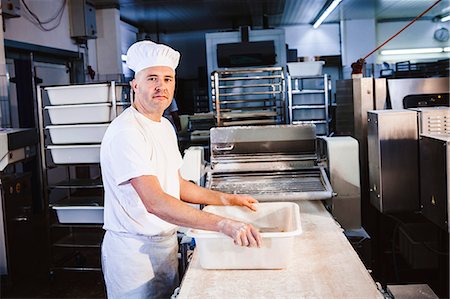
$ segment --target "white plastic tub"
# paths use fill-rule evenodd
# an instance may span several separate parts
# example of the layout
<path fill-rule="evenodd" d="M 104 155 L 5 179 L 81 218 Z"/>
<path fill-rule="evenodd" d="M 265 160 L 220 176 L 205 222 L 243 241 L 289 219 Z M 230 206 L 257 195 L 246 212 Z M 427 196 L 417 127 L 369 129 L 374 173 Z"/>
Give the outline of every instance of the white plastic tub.
<path fill-rule="evenodd" d="M 101 224 L 104 222 L 103 217 L 104 208 L 99 206 L 54 206 L 52 207 L 56 212 L 59 223 L 86 223 Z"/>
<path fill-rule="evenodd" d="M 324 61 L 310 61 L 308 62 L 297 62 L 287 63 L 288 67 L 289 73 L 292 76 L 317 76 L 322 75 L 322 68 L 325 63 Z"/>
<path fill-rule="evenodd" d="M 73 105 L 53 106 L 49 106 L 45 107 L 49 114 L 50 120 L 52 124 L 73 124 L 96 123 L 103 123 L 108 122 L 112 120 L 111 113 L 111 103 L 105 103 L 101 104 L 93 104 Z"/>
<path fill-rule="evenodd" d="M 100 144 L 95 144 L 93 145 L 51 145 L 47 146 L 51 153 L 52 159 L 55 164 L 72 164 L 95 163 L 100 163 Z"/>
<path fill-rule="evenodd" d="M 82 85 L 72 85 L 49 87 L 45 88 L 48 94 L 49 100 L 52 105 L 79 104 L 94 103 L 100 103 L 107 102 L 110 97 L 110 89 L 108 84 L 86 84 Z"/>
<path fill-rule="evenodd" d="M 86 124 L 82 125 L 59 125 L 45 126 L 49 131 L 52 143 L 57 144 L 87 143 L 101 143 L 103 137 L 109 124 Z"/>
<path fill-rule="evenodd" d="M 299 236 L 302 232 L 300 220 L 299 208 L 297 204 L 290 202 L 268 202 L 258 204 L 258 211 L 254 212 L 245 207 L 227 206 L 208 206 L 204 208 L 204 211 L 249 223 L 260 229 L 263 243 L 261 248 L 242 247 L 234 244 L 231 238 L 221 233 L 191 229 L 187 231 L 187 235 L 196 239 L 198 253 L 200 264 L 204 269 L 277 269 L 286 268 L 292 257 L 295 237 Z M 262 232 L 265 230 L 275 232 Z"/>

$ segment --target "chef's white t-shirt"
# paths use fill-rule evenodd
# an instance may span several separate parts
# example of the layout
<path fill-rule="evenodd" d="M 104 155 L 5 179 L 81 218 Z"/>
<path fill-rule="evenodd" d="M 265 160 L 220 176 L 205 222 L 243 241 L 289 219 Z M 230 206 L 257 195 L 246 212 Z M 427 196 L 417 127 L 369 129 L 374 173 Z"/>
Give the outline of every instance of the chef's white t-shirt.
<path fill-rule="evenodd" d="M 160 122 L 152 121 L 137 111 L 134 107 L 130 107 L 118 116 L 109 126 L 103 138 L 101 146 L 101 167 L 103 183 L 105 191 L 104 210 L 104 229 L 116 232 L 151 236 L 165 233 L 177 227 L 148 212 L 139 196 L 131 184 L 130 180 L 139 176 L 148 175 L 156 176 L 164 192 L 178 199 L 180 199 L 179 170 L 183 161 L 179 151 L 175 132 L 170 122 L 162 117 Z"/>

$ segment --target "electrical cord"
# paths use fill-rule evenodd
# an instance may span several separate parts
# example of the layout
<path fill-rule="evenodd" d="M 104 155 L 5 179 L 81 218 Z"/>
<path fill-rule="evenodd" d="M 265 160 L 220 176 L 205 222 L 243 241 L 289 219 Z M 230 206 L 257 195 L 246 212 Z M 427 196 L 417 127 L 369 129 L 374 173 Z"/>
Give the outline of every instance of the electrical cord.
<path fill-rule="evenodd" d="M 440 2 L 443 0 L 437 0 L 434 4 L 429 7 L 405 26 L 399 31 L 389 38 L 384 42 L 368 54 L 363 58 L 363 60 L 367 59 L 367 58 L 385 45 L 390 41 L 393 39 L 415 22 L 429 11 L 434 7 Z"/>
<path fill-rule="evenodd" d="M 27 19 L 41 30 L 44 31 L 51 31 L 55 29 L 60 25 L 66 4 L 67 0 L 63 0 L 61 7 L 57 10 L 56 14 L 48 19 L 49 20 L 41 21 L 39 18 L 28 6 L 25 0 L 21 0 L 21 1 L 25 8 L 25 10 L 30 16 L 24 14 L 24 17 Z M 47 29 L 44 25 L 48 24 L 56 20 L 58 22 L 53 26 Z"/>
<path fill-rule="evenodd" d="M 58 18 L 59 15 L 63 9 L 65 4 L 65 0 L 63 1 L 63 5 L 58 10 L 53 17 L 52 17 L 45 21 L 41 21 L 37 15 L 33 12 L 31 10 L 26 3 L 25 0 L 21 0 L 27 11 L 28 12 L 29 12 L 38 23 L 43 24 L 47 24 L 53 21 Z"/>
<path fill-rule="evenodd" d="M 443 0 L 437 0 L 436 2 L 429 7 L 405 26 L 399 31 L 393 35 L 384 42 L 362 58 L 359 59 L 351 65 L 352 69 L 352 74 L 362 74 L 362 70 L 366 59 L 374 53 L 384 46 L 389 42 L 396 37 L 419 19 L 439 3 Z"/>
<path fill-rule="evenodd" d="M 61 16 L 58 20 L 58 21 L 53 27 L 47 28 L 42 25 L 36 21 L 32 18 L 31 18 L 25 14 L 24 13 L 24 17 L 37 27 L 42 31 L 51 31 L 57 28 L 60 24 L 62 18 L 62 14 Z"/>

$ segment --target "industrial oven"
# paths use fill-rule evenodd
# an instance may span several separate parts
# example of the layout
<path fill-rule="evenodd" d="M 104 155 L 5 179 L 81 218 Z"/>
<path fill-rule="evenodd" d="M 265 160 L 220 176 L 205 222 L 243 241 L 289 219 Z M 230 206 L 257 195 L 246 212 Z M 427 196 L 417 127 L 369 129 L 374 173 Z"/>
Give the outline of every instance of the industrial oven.
<path fill-rule="evenodd" d="M 394 109 L 402 109 L 422 107 L 449 106 L 449 77 L 443 77 L 441 78 L 414 78 L 392 79 L 387 79 L 387 88 L 389 92 L 390 105 Z"/>

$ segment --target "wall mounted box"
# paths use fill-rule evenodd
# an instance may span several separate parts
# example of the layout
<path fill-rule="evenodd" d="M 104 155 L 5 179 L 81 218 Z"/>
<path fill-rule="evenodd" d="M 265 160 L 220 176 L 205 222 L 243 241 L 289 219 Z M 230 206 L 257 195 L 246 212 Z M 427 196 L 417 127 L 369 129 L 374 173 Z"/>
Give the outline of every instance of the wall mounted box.
<path fill-rule="evenodd" d="M 90 39 L 94 39 L 97 37 L 96 18 L 95 9 L 92 4 L 85 0 L 69 0 L 69 5 L 71 38 L 83 40 Z"/>
<path fill-rule="evenodd" d="M 21 15 L 21 11 L 20 0 L 1 0 L 2 16 L 5 18 L 13 18 L 20 17 Z"/>

